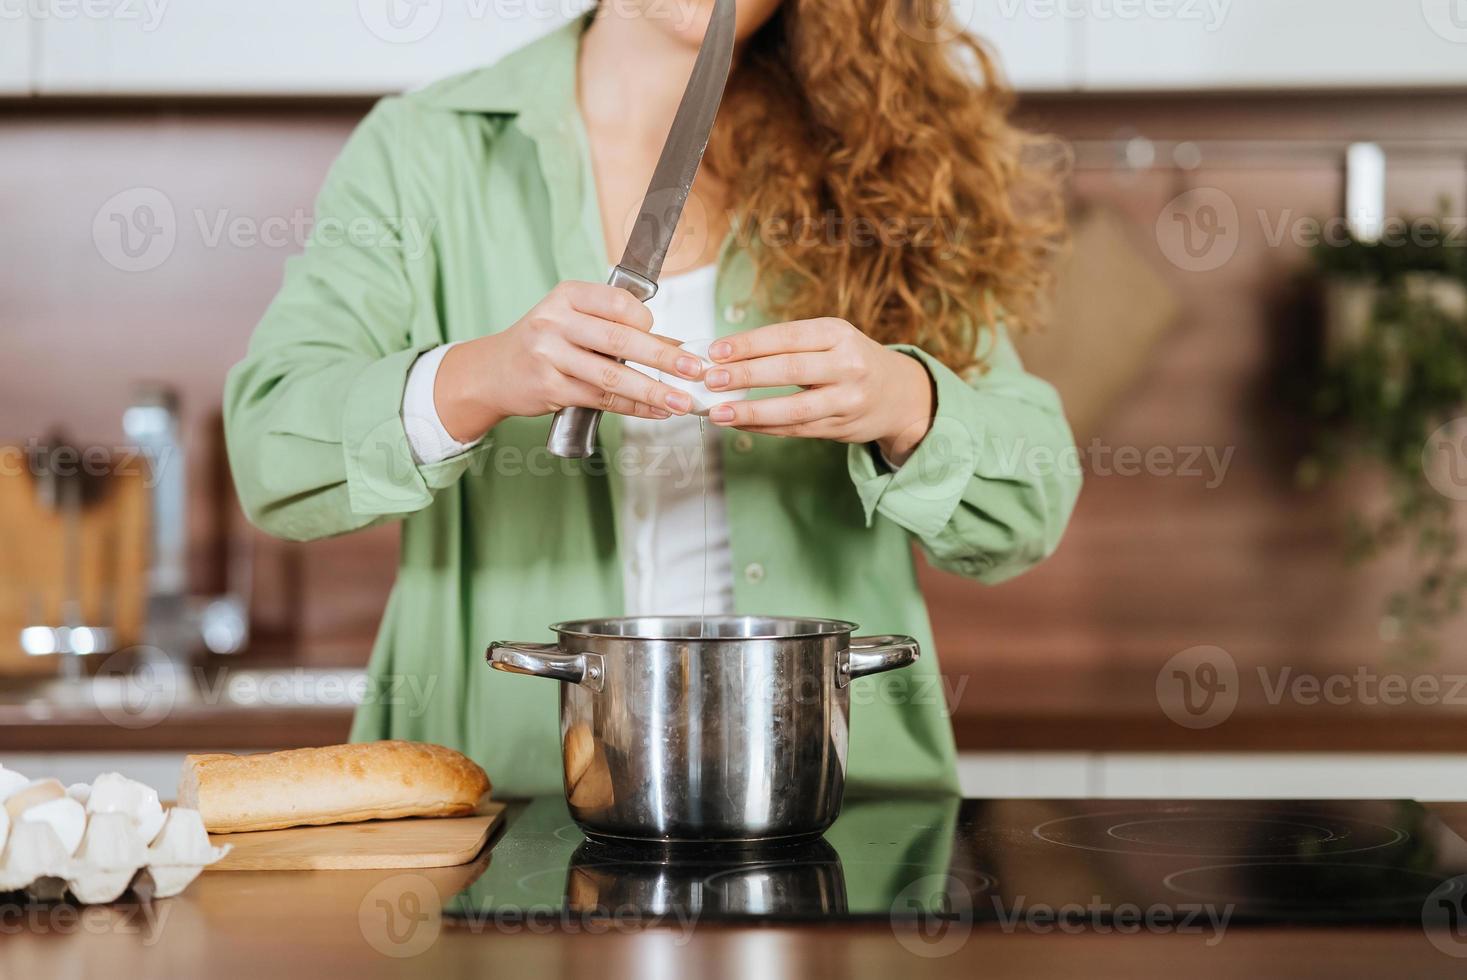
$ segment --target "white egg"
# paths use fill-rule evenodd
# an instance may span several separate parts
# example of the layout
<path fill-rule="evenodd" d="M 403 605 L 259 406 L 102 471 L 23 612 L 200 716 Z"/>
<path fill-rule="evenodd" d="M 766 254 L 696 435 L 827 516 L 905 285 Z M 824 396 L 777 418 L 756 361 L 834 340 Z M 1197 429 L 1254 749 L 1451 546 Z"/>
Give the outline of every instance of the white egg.
<path fill-rule="evenodd" d="M 0 854 L 3 854 L 6 845 L 9 837 L 11 821 L 8 811 L 2 806 L 0 806 Z"/>
<path fill-rule="evenodd" d="M 74 783 L 67 786 L 65 791 L 67 796 L 86 806 L 92 789 L 89 783 Z"/>
<path fill-rule="evenodd" d="M 93 814 L 112 813 L 122 813 L 131 818 L 137 826 L 145 842 L 151 841 L 162 827 L 164 816 L 157 792 L 147 785 L 113 772 L 101 775 L 92 783 L 86 806 L 88 812 Z"/>
<path fill-rule="evenodd" d="M 19 773 L 0 765 L 0 802 L 2 802 L 15 792 L 29 784 L 31 780 Z"/>
<path fill-rule="evenodd" d="M 74 854 L 81 843 L 87 824 L 87 814 L 81 803 L 64 796 L 28 807 L 21 816 L 20 823 L 42 823 L 50 825 L 65 848 L 68 855 Z"/>
<path fill-rule="evenodd" d="M 34 780 L 9 794 L 3 803 L 13 821 L 17 820 L 29 809 L 37 805 L 54 800 L 65 798 L 65 790 L 61 783 L 54 779 Z"/>

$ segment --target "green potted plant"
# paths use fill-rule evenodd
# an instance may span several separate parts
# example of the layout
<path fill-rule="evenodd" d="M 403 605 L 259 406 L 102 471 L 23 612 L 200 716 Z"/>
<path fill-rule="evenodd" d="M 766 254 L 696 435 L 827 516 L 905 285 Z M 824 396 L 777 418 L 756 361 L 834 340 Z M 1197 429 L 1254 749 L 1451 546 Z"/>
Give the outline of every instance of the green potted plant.
<path fill-rule="evenodd" d="M 1467 593 L 1467 563 L 1460 555 L 1454 505 L 1467 498 L 1467 421 L 1456 422 L 1467 415 L 1467 245 L 1442 218 L 1396 222 L 1378 242 L 1355 238 L 1318 246 L 1313 253 L 1325 290 L 1326 355 L 1308 396 L 1319 424 L 1316 450 L 1300 465 L 1301 480 L 1308 486 L 1339 475 L 1351 461 L 1381 468 L 1390 492 L 1384 507 L 1351 517 L 1346 552 L 1358 562 L 1401 547 L 1410 549 L 1413 580 L 1390 596 L 1382 623 L 1382 637 L 1419 658 L 1432 653 L 1435 628 L 1462 610 Z M 1461 492 L 1455 492 L 1460 468 Z"/>

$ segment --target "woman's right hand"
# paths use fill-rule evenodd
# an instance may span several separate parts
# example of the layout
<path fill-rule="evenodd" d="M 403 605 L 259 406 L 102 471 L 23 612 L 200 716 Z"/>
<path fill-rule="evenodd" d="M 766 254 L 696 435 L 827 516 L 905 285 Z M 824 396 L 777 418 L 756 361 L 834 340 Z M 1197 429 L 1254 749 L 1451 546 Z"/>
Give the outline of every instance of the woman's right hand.
<path fill-rule="evenodd" d="M 693 408 L 690 396 L 615 361 L 622 358 L 663 373 L 698 381 L 704 371 L 698 359 L 680 350 L 675 342 L 650 333 L 654 319 L 645 305 L 623 289 L 603 284 L 569 281 L 560 283 L 516 323 L 504 331 L 454 346 L 443 359 L 436 377 L 434 396 L 439 416 L 450 435 L 459 442 L 473 443 L 508 416 L 538 417 L 571 406 L 583 406 L 637 417 L 662 419 L 687 413 Z"/>

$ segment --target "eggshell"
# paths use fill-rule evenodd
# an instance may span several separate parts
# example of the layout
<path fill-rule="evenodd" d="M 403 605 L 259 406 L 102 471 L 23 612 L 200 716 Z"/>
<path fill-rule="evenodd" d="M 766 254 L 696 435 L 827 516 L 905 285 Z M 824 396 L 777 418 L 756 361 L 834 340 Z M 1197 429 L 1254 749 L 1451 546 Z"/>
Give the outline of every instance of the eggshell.
<path fill-rule="evenodd" d="M 49 824 L 56 833 L 69 855 L 74 854 L 81 843 L 87 824 L 87 814 L 81 804 L 68 797 L 63 796 L 30 807 L 21 815 L 21 823 L 40 822 Z"/>
<path fill-rule="evenodd" d="M 659 380 L 671 387 L 688 393 L 693 400 L 692 415 L 707 416 L 713 407 L 720 404 L 744 400 L 747 396 L 747 390 L 710 391 L 702 381 L 692 381 L 673 375 L 659 373 Z M 714 367 L 714 363 L 708 356 L 708 349 L 717 338 L 689 341 L 680 345 L 680 349 L 692 354 L 702 362 L 705 370 Z"/>
<path fill-rule="evenodd" d="M 8 840 L 10 830 L 11 822 L 8 811 L 2 806 L 0 806 L 0 854 L 3 854 Z"/>
<path fill-rule="evenodd" d="M 4 805 L 13 821 L 18 820 L 25 811 L 36 805 L 65 797 L 65 791 L 61 783 L 54 779 L 32 781 L 24 787 L 11 793 L 5 800 Z"/>
<path fill-rule="evenodd" d="M 4 801 L 12 794 L 27 785 L 31 782 L 26 776 L 0 765 L 0 801 Z"/>
<path fill-rule="evenodd" d="M 92 783 L 87 803 L 87 811 L 94 814 L 109 813 L 121 813 L 127 815 L 138 827 L 145 842 L 149 842 L 156 837 L 164 822 L 164 814 L 156 791 L 147 785 L 114 772 L 101 775 Z"/>
<path fill-rule="evenodd" d="M 84 783 L 73 783 L 66 787 L 66 795 L 85 806 L 89 799 L 91 788 L 90 784 Z"/>

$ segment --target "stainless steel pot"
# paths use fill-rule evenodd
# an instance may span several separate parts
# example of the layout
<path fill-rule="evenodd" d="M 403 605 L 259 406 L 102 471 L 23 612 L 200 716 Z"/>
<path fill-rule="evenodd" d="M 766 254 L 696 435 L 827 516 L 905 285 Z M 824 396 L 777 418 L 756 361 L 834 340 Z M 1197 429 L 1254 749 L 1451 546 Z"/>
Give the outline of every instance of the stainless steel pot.
<path fill-rule="evenodd" d="M 559 643 L 494 643 L 487 654 L 494 669 L 562 680 L 560 711 L 565 786 L 571 814 L 582 830 L 593 837 L 671 842 L 755 841 L 821 834 L 836 819 L 843 794 L 849 730 L 849 683 L 853 678 L 909 666 L 920 656 L 917 641 L 905 636 L 851 637 L 855 624 L 830 620 L 754 617 L 645 617 L 567 622 L 552 626 Z"/>

